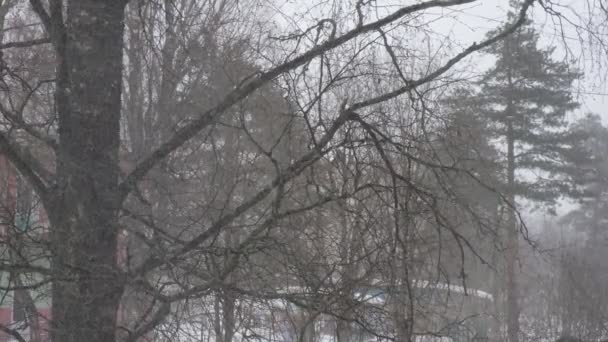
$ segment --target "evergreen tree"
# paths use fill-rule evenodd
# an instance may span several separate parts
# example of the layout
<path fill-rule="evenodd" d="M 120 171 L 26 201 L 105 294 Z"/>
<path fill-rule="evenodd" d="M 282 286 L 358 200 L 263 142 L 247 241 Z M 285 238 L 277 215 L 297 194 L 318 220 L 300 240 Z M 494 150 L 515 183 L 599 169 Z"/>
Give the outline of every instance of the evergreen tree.
<path fill-rule="evenodd" d="M 602 125 L 600 117 L 596 115 L 589 115 L 576 123 L 577 127 L 588 135 L 581 143 L 589 157 L 584 160 L 577 160 L 578 177 L 581 188 L 578 199 L 580 205 L 564 216 L 559 222 L 572 230 L 584 234 L 585 240 L 579 244 L 569 243 L 560 250 L 560 288 L 557 299 L 563 332 L 573 336 L 588 336 L 598 340 L 605 336 L 605 317 L 608 317 L 608 266 L 605 261 L 608 256 L 606 248 L 608 215 L 608 181 L 608 128 Z"/>
<path fill-rule="evenodd" d="M 608 204 L 606 200 L 608 196 L 608 128 L 602 125 L 599 115 L 590 114 L 575 123 L 577 129 L 587 134 L 580 144 L 585 151 L 584 156 L 576 155 L 572 156 L 575 171 L 577 171 L 576 177 L 579 188 L 577 192 L 577 197 L 579 204 L 577 208 L 572 210 L 563 218 L 562 223 L 570 225 L 577 230 L 586 234 L 591 245 L 602 241 L 608 233 L 604 226 L 608 219 Z"/>
<path fill-rule="evenodd" d="M 564 193 L 569 193 L 571 189 L 568 185 L 572 179 L 570 164 L 571 152 L 578 147 L 578 142 L 581 138 L 581 133 L 568 125 L 566 115 L 579 107 L 572 94 L 572 83 L 582 75 L 567 64 L 553 59 L 554 48 L 541 49 L 538 45 L 539 36 L 530 22 L 503 41 L 491 47 L 487 52 L 496 58 L 495 65 L 487 72 L 479 83 L 481 90 L 477 97 L 480 109 L 488 121 L 489 133 L 500 140 L 506 148 L 506 168 L 507 190 L 511 195 L 552 204 Z M 521 177 L 515 174 L 520 170 L 533 170 L 541 177 Z"/>
<path fill-rule="evenodd" d="M 570 194 L 575 179 L 570 162 L 579 149 L 578 142 L 581 137 L 579 131 L 571 129 L 567 121 L 567 114 L 580 107 L 572 93 L 573 82 L 582 75 L 567 64 L 551 58 L 555 49 L 539 47 L 539 35 L 529 21 L 513 34 L 488 49 L 487 53 L 496 58 L 495 64 L 483 76 L 478 84 L 479 92 L 470 98 L 474 107 L 487 121 L 487 134 L 498 142 L 499 148 L 503 153 L 503 190 L 507 197 L 506 237 L 507 257 L 506 264 L 507 330 L 509 342 L 518 342 L 520 308 L 518 302 L 519 294 L 516 276 L 517 269 L 519 227 L 517 220 L 516 197 L 523 198 L 552 206 L 561 195 Z"/>

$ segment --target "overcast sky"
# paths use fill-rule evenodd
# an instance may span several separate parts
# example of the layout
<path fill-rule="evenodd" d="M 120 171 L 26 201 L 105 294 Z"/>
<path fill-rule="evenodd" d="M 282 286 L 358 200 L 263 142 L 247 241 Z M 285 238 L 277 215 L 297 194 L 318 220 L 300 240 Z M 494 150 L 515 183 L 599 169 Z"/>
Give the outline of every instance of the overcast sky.
<path fill-rule="evenodd" d="M 579 67 L 585 71 L 585 79 L 577 91 L 581 96 L 580 100 L 582 104 L 580 113 L 593 112 L 601 115 L 604 123 L 608 125 L 608 88 L 603 77 L 606 72 L 605 67 L 599 68 L 597 62 L 592 60 L 592 52 L 587 48 L 581 49 L 579 35 L 574 27 L 563 20 L 560 27 L 554 17 L 548 16 L 544 10 L 536 6 L 533 10 L 534 25 L 541 35 L 543 44 L 556 46 L 555 58 L 561 58 L 576 59 Z M 444 13 L 448 13 L 455 18 L 441 22 L 438 26 L 439 30 L 452 32 L 452 35 L 466 44 L 481 40 L 485 33 L 503 22 L 509 7 L 509 0 L 482 0 L 471 4 L 445 10 Z M 589 11 L 586 6 L 588 0 L 572 0 L 568 1 L 559 1 L 564 7 L 558 8 L 564 15 L 576 22 L 581 20 L 575 16 L 586 17 Z M 483 58 L 481 54 L 477 54 L 475 58 Z M 566 49 L 569 49 L 570 55 L 566 55 Z M 560 33 L 563 26 L 564 34 Z M 482 61 L 479 65 L 486 65 Z"/>
<path fill-rule="evenodd" d="M 583 50 L 578 34 L 574 27 L 566 23 L 558 27 L 556 22 L 541 8 L 533 8 L 534 25 L 541 35 L 541 44 L 556 46 L 555 59 L 568 58 L 576 59 L 579 67 L 584 69 L 585 77 L 578 91 L 582 105 L 580 111 L 573 115 L 578 116 L 588 112 L 598 113 L 602 118 L 604 123 L 608 125 L 608 91 L 603 76 L 606 71 L 598 67 L 591 57 L 588 49 Z M 462 45 L 466 46 L 476 41 L 480 41 L 488 31 L 503 23 L 509 8 L 509 0 L 481 0 L 472 5 L 462 6 L 456 10 L 450 9 L 443 12 L 454 16 L 454 19 L 446 20 L 437 24 L 438 29 L 450 34 L 457 39 L 462 41 Z M 533 211 L 525 215 L 532 233 L 543 227 L 542 220 L 552 220 L 553 218 L 542 211 Z M 561 1 L 561 3 L 581 15 L 586 15 L 589 11 L 585 8 L 586 0 Z M 559 215 L 563 215 L 575 207 L 574 203 L 563 201 L 557 210 Z M 484 54 L 477 54 L 472 58 L 477 60 L 471 65 L 486 66 L 491 63 L 484 62 Z M 569 13 L 567 8 L 562 8 L 563 14 L 573 16 L 573 12 Z M 566 53 L 566 49 L 569 49 L 570 57 Z M 564 35 L 562 36 L 561 27 L 563 27 Z"/>
<path fill-rule="evenodd" d="M 592 54 L 588 48 L 582 50 L 578 34 L 572 25 L 562 21 L 564 33 L 563 37 L 555 17 L 548 16 L 544 10 L 537 5 L 532 10 L 535 26 L 542 36 L 542 44 L 557 46 L 555 58 L 564 58 L 566 49 L 571 50 L 568 59 L 577 59 L 579 68 L 584 69 L 586 76 L 578 91 L 582 105 L 578 115 L 588 112 L 594 112 L 601 116 L 605 124 L 608 124 L 608 111 L 605 107 L 608 102 L 608 89 L 602 76 L 608 73 L 608 66 L 598 70 L 597 63 L 591 61 Z M 464 49 L 474 42 L 482 40 L 486 32 L 503 24 L 509 9 L 509 0 L 479 0 L 474 3 L 455 7 L 428 10 L 426 16 L 437 34 L 434 40 L 438 46 L 442 39 L 449 39 L 452 44 Z M 281 26 L 304 29 L 322 18 L 330 17 L 339 6 L 351 13 L 355 0 L 311 1 L 275 0 L 272 19 Z M 553 0 L 554 3 L 559 3 L 562 7 L 555 8 L 574 22 L 580 22 L 588 16 L 587 4 L 595 2 L 592 0 Z M 415 3 L 422 0 L 377 0 L 373 2 L 377 7 L 376 15 L 381 16 L 403 6 Z M 481 53 L 477 53 L 467 62 L 474 66 L 480 74 L 490 65 L 491 61 Z"/>

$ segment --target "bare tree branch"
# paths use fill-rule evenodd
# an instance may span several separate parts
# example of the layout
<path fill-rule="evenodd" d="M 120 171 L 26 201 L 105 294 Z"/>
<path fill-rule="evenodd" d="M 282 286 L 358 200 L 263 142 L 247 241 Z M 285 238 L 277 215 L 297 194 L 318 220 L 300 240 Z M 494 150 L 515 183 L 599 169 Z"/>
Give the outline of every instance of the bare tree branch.
<path fill-rule="evenodd" d="M 28 134 L 42 142 L 55 151 L 57 148 L 57 142 L 51 137 L 39 131 L 23 120 L 23 112 L 33 94 L 39 89 L 41 85 L 53 81 L 45 80 L 40 82 L 28 92 L 25 98 L 16 111 L 8 109 L 4 105 L 0 103 L 0 113 L 5 116 L 5 118 L 15 125 L 16 128 L 21 129 L 28 133 Z M 50 176 L 50 172 L 45 172 L 45 176 Z"/>
<path fill-rule="evenodd" d="M 0 331 L 1 331 L 10 335 L 14 338 L 19 342 L 27 342 L 23 336 L 15 329 L 8 328 L 8 327 L 2 324 L 0 324 Z"/>
<path fill-rule="evenodd" d="M 38 160 L 26 149 L 10 142 L 9 138 L 6 135 L 6 133 L 0 133 L 0 148 L 21 174 L 29 180 L 43 201 L 48 200 L 49 191 L 47 186 L 45 183 L 42 175 L 47 174 L 47 173 Z"/>
<path fill-rule="evenodd" d="M 523 5 L 518 15 L 518 19 L 506 29 L 492 37 L 480 43 L 475 43 L 452 58 L 441 67 L 430 73 L 426 76 L 419 79 L 408 82 L 403 86 L 397 89 L 382 95 L 370 99 L 355 103 L 351 107 L 352 110 L 356 110 L 384 102 L 399 96 L 423 84 L 430 82 L 443 74 L 449 70 L 455 65 L 462 60 L 473 53 L 481 50 L 501 40 L 514 32 L 519 27 L 524 24 L 528 10 L 536 0 L 526 0 Z"/>
<path fill-rule="evenodd" d="M 184 144 L 209 125 L 232 106 L 267 83 L 273 80 L 280 75 L 301 66 L 324 53 L 337 47 L 363 34 L 377 30 L 398 20 L 409 14 L 436 7 L 450 7 L 470 3 L 477 0 L 433 0 L 413 5 L 404 7 L 381 19 L 365 25 L 361 25 L 334 39 L 329 40 L 322 44 L 315 47 L 301 55 L 257 76 L 251 80 L 238 87 L 227 95 L 219 104 L 200 115 L 198 119 L 180 129 L 167 141 L 136 166 L 134 170 L 129 174 L 120 186 L 121 195 L 123 200 L 133 189 L 135 184 L 139 181 L 157 164 L 175 150 Z M 441 74 L 447 70 L 460 59 L 473 52 L 479 50 L 470 48 L 462 57 L 451 64 L 445 66 L 445 70 L 439 70 L 434 74 L 429 75 L 426 80 Z"/>
<path fill-rule="evenodd" d="M 129 331 L 128 336 L 124 341 L 131 342 L 135 342 L 158 326 L 170 313 L 170 303 L 166 302 L 162 302 L 160 306 L 151 319 L 142 326 L 133 332 Z"/>
<path fill-rule="evenodd" d="M 134 275 L 142 275 L 161 265 L 195 249 L 202 243 L 213 236 L 229 223 L 265 199 L 274 189 L 296 177 L 310 165 L 314 163 L 328 152 L 324 149 L 331 141 L 340 128 L 349 120 L 353 118 L 353 112 L 344 109 L 345 103 L 344 104 L 341 113 L 316 146 L 309 152 L 293 163 L 284 171 L 269 185 L 261 190 L 230 213 L 222 217 L 214 223 L 205 231 L 192 239 L 173 255 L 165 258 L 161 258 L 154 256 L 150 258 L 133 271 Z"/>
<path fill-rule="evenodd" d="M 29 0 L 29 2 L 32 8 L 36 14 L 37 14 L 46 30 L 49 35 L 52 35 L 53 32 L 52 27 L 51 18 L 49 14 L 44 7 L 41 1 L 39 0 Z"/>
<path fill-rule="evenodd" d="M 276 178 L 272 183 L 233 211 L 216 222 L 207 230 L 193 239 L 172 256 L 164 260 L 157 257 L 150 258 L 135 270 L 134 274 L 144 274 L 170 260 L 189 252 L 197 247 L 203 242 L 215 234 L 231 221 L 263 200 L 280 184 L 288 181 L 298 175 L 305 168 L 323 155 L 322 149 L 327 145 L 337 131 L 346 121 L 357 118 L 354 111 L 386 101 L 433 80 L 447 71 L 458 62 L 469 55 L 498 41 L 516 30 L 520 25 L 524 23 L 527 11 L 535 0 L 526 0 L 517 21 L 499 34 L 479 44 L 474 44 L 448 61 L 441 67 L 424 77 L 413 81 L 401 88 L 383 95 L 357 103 L 342 111 L 327 133 L 316 148 L 291 165 L 280 178 Z M 133 182 L 147 172 L 140 168 L 143 163 L 129 176 L 122 185 L 124 191 L 129 191 L 130 187 L 129 182 Z M 157 162 L 147 159 L 152 163 L 150 167 Z M 175 141 L 175 137 L 169 141 Z"/>
<path fill-rule="evenodd" d="M 11 42 L 0 44 L 0 49 L 19 48 L 26 48 L 38 45 L 41 45 L 46 44 L 51 42 L 51 38 L 38 38 L 40 39 L 36 39 L 25 41 L 21 41 Z"/>

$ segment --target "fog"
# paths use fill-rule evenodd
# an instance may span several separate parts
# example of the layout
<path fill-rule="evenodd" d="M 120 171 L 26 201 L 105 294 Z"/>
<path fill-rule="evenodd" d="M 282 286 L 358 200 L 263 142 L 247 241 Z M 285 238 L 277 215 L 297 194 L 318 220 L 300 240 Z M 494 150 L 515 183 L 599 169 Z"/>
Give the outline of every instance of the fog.
<path fill-rule="evenodd" d="M 608 122 L 606 77 L 608 73 L 608 3 L 601 0 L 0 0 L 0 342 L 153 342 L 474 342 L 608 342 Z"/>

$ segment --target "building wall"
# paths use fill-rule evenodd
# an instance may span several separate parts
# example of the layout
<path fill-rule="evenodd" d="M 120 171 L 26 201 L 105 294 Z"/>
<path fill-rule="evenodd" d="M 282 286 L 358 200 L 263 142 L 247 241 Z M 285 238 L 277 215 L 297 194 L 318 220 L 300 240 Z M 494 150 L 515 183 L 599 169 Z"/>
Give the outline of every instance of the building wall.
<path fill-rule="evenodd" d="M 46 217 L 41 206 L 36 205 L 34 216 L 37 222 L 24 222 L 22 217 L 17 216 L 17 203 L 19 199 L 18 184 L 19 179 L 17 174 L 4 155 L 0 155 L 0 257 L 3 263 L 10 263 L 11 259 L 9 246 L 13 248 L 22 241 L 16 236 L 17 229 L 28 229 L 22 225 L 41 227 L 47 226 Z M 15 309 L 19 310 L 19 304 L 15 299 L 15 291 L 7 291 L 8 286 L 14 287 L 10 273 L 6 271 L 0 271 L 0 325 L 18 332 L 27 340 L 34 342 L 49 342 L 48 333 L 50 314 L 50 299 L 45 292 L 49 289 L 45 287 L 35 290 L 23 290 L 22 295 L 27 295 L 33 301 L 37 311 L 38 329 L 32 332 L 26 323 L 18 320 Z M 19 276 L 24 285 L 36 282 L 35 275 L 23 275 Z M 0 331 L 0 342 L 15 341 L 14 337 L 7 333 Z M 43 266 L 48 266 L 48 260 L 36 261 Z M 23 248 L 27 254 L 29 245 L 24 241 Z M 44 229 L 39 230 L 44 234 Z"/>

